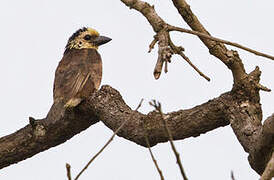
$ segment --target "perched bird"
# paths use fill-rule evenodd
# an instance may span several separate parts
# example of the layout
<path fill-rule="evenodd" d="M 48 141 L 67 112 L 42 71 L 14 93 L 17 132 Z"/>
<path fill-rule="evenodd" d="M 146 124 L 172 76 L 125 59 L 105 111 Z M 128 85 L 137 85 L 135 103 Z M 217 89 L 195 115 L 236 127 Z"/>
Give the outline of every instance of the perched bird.
<path fill-rule="evenodd" d="M 97 50 L 99 46 L 108 42 L 112 39 L 104 36 L 100 36 L 98 32 L 95 29 L 83 27 L 75 32 L 69 39 L 64 52 L 63 57 L 59 63 L 55 73 L 54 87 L 53 94 L 55 103 L 59 102 L 63 102 L 65 108 L 71 108 L 76 106 L 84 99 L 90 95 L 98 89 L 100 85 L 102 77 L 102 62 L 101 57 Z"/>

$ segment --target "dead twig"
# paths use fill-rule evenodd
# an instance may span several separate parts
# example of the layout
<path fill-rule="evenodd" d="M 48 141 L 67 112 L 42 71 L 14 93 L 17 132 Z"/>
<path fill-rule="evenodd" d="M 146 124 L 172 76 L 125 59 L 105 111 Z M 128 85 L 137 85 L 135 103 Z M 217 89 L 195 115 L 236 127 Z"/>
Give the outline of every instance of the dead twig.
<path fill-rule="evenodd" d="M 171 144 L 171 147 L 175 155 L 177 162 L 178 165 L 182 176 L 184 180 L 188 180 L 188 179 L 185 173 L 180 159 L 180 155 L 177 151 L 173 142 L 173 138 L 169 128 L 168 128 L 164 115 L 162 111 L 161 105 L 160 103 L 155 101 L 156 100 L 154 100 L 150 102 L 151 107 L 152 106 L 160 113 L 162 121 L 164 125 L 165 130 L 168 136 L 170 144 Z"/>
<path fill-rule="evenodd" d="M 71 180 L 71 167 L 67 162 L 66 164 L 67 176 L 68 180 Z"/>
<path fill-rule="evenodd" d="M 200 71 L 191 61 L 183 52 L 184 50 L 184 48 L 180 46 L 179 47 L 175 45 L 174 44 L 171 39 L 169 34 L 169 44 L 174 53 L 180 55 L 194 70 L 199 73 L 199 75 L 203 77 L 208 81 L 210 81 L 210 78 Z"/>
<path fill-rule="evenodd" d="M 169 35 L 168 34 L 167 29 L 163 29 L 159 32 L 158 32 L 156 36 L 158 41 L 158 57 L 154 70 L 153 74 L 154 74 L 155 79 L 157 79 L 160 77 L 162 70 L 163 65 L 165 62 L 165 70 L 163 71 L 167 72 L 167 63 L 169 63 L 171 62 L 171 58 L 173 54 L 173 52 L 171 48 L 169 47 L 168 38 Z"/>
<path fill-rule="evenodd" d="M 149 50 L 148 53 L 150 53 L 154 47 L 155 45 L 158 41 L 157 35 L 155 35 L 153 40 L 149 46 Z"/>
<path fill-rule="evenodd" d="M 196 31 L 189 30 L 184 28 L 177 27 L 170 25 L 168 25 L 168 30 L 171 31 L 177 31 L 186 33 L 195 35 L 200 37 L 205 38 L 218 42 L 229 45 L 236 47 L 237 47 L 244 50 L 254 54 L 258 56 L 261 56 L 270 59 L 274 60 L 274 56 L 269 55 L 264 53 L 259 52 L 250 48 L 244 46 L 237 43 L 232 42 L 218 38 Z"/>
<path fill-rule="evenodd" d="M 145 132 L 145 140 L 150 153 L 150 155 L 155 166 L 160 176 L 161 180 L 164 180 L 164 177 L 161 170 L 158 165 L 156 160 L 152 152 L 148 137 L 146 128 L 144 126 Z"/>
<path fill-rule="evenodd" d="M 259 83 L 258 82 L 257 86 L 260 90 L 268 92 L 272 92 L 270 91 L 272 90 L 264 86 Z"/>
<path fill-rule="evenodd" d="M 231 173 L 231 178 L 232 180 L 236 180 L 234 176 L 234 174 L 232 170 Z"/>
<path fill-rule="evenodd" d="M 99 156 L 103 151 L 110 143 L 114 138 L 117 133 L 121 130 L 128 120 L 132 118 L 133 114 L 129 117 L 131 118 L 126 119 L 121 125 L 113 134 L 103 147 L 96 153 L 86 165 L 79 173 L 74 180 L 77 180 L 80 176 L 88 167 L 95 159 L 95 158 Z M 143 99 L 142 99 L 137 107 L 134 111 L 136 112 L 141 106 L 143 101 Z"/>
<path fill-rule="evenodd" d="M 179 55 L 192 67 L 195 71 L 199 73 L 199 75 L 203 77 L 208 81 L 210 81 L 210 78 L 200 71 L 191 61 L 183 52 L 180 52 Z"/>

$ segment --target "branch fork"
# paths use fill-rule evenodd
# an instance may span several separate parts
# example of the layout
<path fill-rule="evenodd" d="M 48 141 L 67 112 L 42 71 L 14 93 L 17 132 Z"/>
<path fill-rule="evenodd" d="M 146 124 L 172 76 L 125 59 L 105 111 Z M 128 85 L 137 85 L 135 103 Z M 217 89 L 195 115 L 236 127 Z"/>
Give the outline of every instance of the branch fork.
<path fill-rule="evenodd" d="M 156 13 L 154 7 L 140 0 L 121 0 L 126 5 L 142 13 L 151 25 L 153 29 L 157 34 L 150 45 L 151 50 L 158 42 L 159 49 L 158 58 L 161 63 L 169 62 L 173 54 L 178 54 L 187 59 L 183 52 L 183 48 L 174 45 L 170 39 L 169 34 L 170 31 L 178 31 L 193 34 L 199 37 L 208 48 L 212 54 L 225 64 L 232 72 L 234 80 L 234 85 L 232 91 L 223 94 L 216 98 L 190 109 L 173 112 L 162 115 L 156 111 L 152 111 L 146 115 L 131 109 L 124 101 L 118 91 L 108 86 L 104 86 L 93 94 L 82 103 L 73 111 L 65 111 L 63 105 L 57 103 L 52 106 L 46 118 L 38 120 L 30 118 L 30 124 L 11 134 L 0 138 L 0 169 L 28 158 L 38 153 L 63 143 L 77 134 L 94 124 L 100 121 L 117 133 L 117 135 L 145 147 L 152 146 L 162 142 L 167 142 L 169 139 L 163 129 L 163 120 L 172 133 L 172 140 L 181 140 L 190 137 L 196 137 L 211 130 L 231 124 L 233 130 L 245 151 L 249 153 L 248 161 L 250 165 L 258 174 L 263 175 L 262 178 L 269 179 L 273 176 L 273 172 L 274 122 L 274 115 L 271 116 L 262 123 L 262 112 L 259 93 L 260 90 L 271 91 L 259 83 L 259 78 L 261 73 L 258 67 L 251 73 L 247 74 L 241 59 L 236 51 L 232 51 L 227 49 L 224 44 L 232 45 L 244 49 L 243 46 L 209 36 L 210 35 L 190 9 L 190 6 L 183 0 L 172 0 L 182 17 L 186 21 L 193 31 L 181 28 L 171 27 Z M 149 146 L 146 140 L 144 131 L 143 122 L 149 135 L 148 135 Z M 271 59 L 273 56 L 264 56 Z M 38 137 L 33 139 L 33 134 Z M 70 170 L 67 166 L 68 175 Z"/>
<path fill-rule="evenodd" d="M 155 35 L 153 40 L 149 46 L 149 51 L 150 53 L 153 48 L 158 41 L 158 56 L 156 64 L 154 70 L 154 75 L 155 79 L 159 79 L 160 76 L 163 68 L 163 64 L 165 65 L 164 68 L 164 72 L 167 73 L 168 71 L 168 63 L 170 63 L 173 54 L 177 54 L 181 56 L 189 65 L 203 77 L 208 81 L 210 81 L 210 78 L 208 77 L 199 70 L 183 52 L 185 49 L 181 46 L 175 46 L 170 37 L 170 26 L 166 24 L 166 26 L 160 31 Z"/>

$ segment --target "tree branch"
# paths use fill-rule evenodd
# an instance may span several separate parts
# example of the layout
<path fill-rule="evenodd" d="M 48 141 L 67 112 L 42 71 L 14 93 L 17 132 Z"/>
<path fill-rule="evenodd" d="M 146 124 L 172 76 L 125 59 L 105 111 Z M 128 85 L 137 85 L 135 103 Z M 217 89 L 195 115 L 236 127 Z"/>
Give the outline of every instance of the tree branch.
<path fill-rule="evenodd" d="M 273 115 L 269 118 L 262 125 L 262 112 L 261 108 L 259 92 L 260 88 L 256 87 L 259 82 L 261 72 L 257 66 L 247 77 L 240 82 L 234 86 L 231 92 L 233 95 L 232 104 L 227 109 L 226 116 L 230 122 L 231 126 L 239 141 L 243 147 L 245 151 L 249 153 L 249 162 L 251 166 L 258 174 L 262 174 L 269 160 L 270 160 L 274 145 L 274 120 Z"/>
<path fill-rule="evenodd" d="M 202 38 L 206 38 L 214 41 L 229 45 L 236 47 L 249 52 L 255 54 L 255 55 L 264 57 L 269 59 L 274 60 L 274 56 L 269 55 L 255 50 L 239 44 L 234 42 L 232 42 L 218 38 L 211 36 L 207 34 L 204 34 L 200 32 L 190 30 L 183 28 L 173 26 L 169 25 L 168 27 L 169 31 L 176 31 L 191 34 L 198 36 Z"/>
<path fill-rule="evenodd" d="M 261 71 L 257 68 L 249 74 L 246 73 L 242 62 L 237 52 L 229 50 L 221 43 L 205 38 L 200 37 L 211 53 L 222 61 L 232 72 L 234 79 L 234 85 L 232 91 L 223 94 L 219 97 L 193 108 L 165 114 L 165 119 L 168 127 L 173 134 L 173 139 L 177 140 L 191 137 L 195 137 L 219 127 L 225 126 L 231 123 L 232 128 L 245 151 L 249 153 L 249 162 L 252 168 L 261 175 L 264 171 L 266 166 L 270 161 L 274 145 L 274 114 L 270 117 L 262 124 L 262 113 L 261 109 L 259 91 L 268 89 L 259 84 Z M 117 134 L 118 135 L 145 147 L 147 146 L 144 130 L 145 126 L 151 147 L 161 142 L 167 142 L 168 138 L 165 133 L 161 119 L 161 115 L 154 110 L 146 115 L 133 111 L 126 105 L 121 96 L 117 91 L 109 86 L 103 86 L 100 90 L 84 101 L 77 108 L 68 111 L 63 108 L 64 104 L 53 104 L 46 118 L 39 120 L 30 118 L 29 122 L 30 124 L 10 135 L 0 138 L 0 168 L 2 168 L 26 159 L 38 153 L 60 144 L 94 124 L 101 120 L 108 127 L 114 131 L 127 119 L 131 118 Z M 143 1 L 137 0 L 120 0 L 127 5 L 142 13 L 147 19 L 157 34 L 159 49 L 160 63 L 171 61 L 169 55 L 172 51 L 167 43 L 168 37 L 167 24 L 157 15 L 153 7 Z M 191 10 L 188 4 L 183 0 L 172 0 L 181 15 L 193 30 L 205 34 L 209 34 L 196 17 Z"/>
<path fill-rule="evenodd" d="M 260 101 L 259 90 L 270 91 L 270 90 L 259 83 L 261 73 L 258 67 L 250 74 L 246 74 L 242 61 L 236 51 L 230 51 L 221 43 L 219 43 L 206 37 L 198 36 L 201 40 L 208 48 L 210 53 L 222 61 L 232 72 L 234 80 L 234 84 L 232 92 L 235 98 L 231 101 L 236 103 L 229 107 L 227 112 L 227 116 L 238 139 L 245 151 L 249 153 L 249 162 L 251 166 L 258 174 L 262 174 L 268 161 L 270 160 L 274 145 L 274 138 L 273 118 L 269 118 L 262 126 L 262 113 Z M 191 27 L 192 30 L 205 34 L 210 35 L 194 14 L 185 0 L 172 0 L 179 13 L 187 24 Z"/>
<path fill-rule="evenodd" d="M 208 77 L 197 68 L 185 54 L 183 53 L 184 49 L 185 48 L 178 46 L 180 47 L 175 46 L 170 37 L 170 34 L 169 37 L 169 45 L 175 54 L 177 54 L 181 56 L 195 71 L 199 73 L 199 75 L 203 77 L 208 81 L 210 81 L 210 78 Z"/>
<path fill-rule="evenodd" d="M 36 129 L 28 125 L 12 134 L 4 137 L 0 138 L 0 168 L 2 168 L 26 159 L 38 153 L 60 144 L 94 124 L 100 120 L 108 127 L 114 131 L 123 123 L 125 119 L 132 117 L 117 134 L 118 135 L 145 147 L 148 145 L 145 140 L 144 125 L 146 129 L 149 139 L 150 145 L 153 146 L 161 142 L 167 142 L 168 140 L 161 121 L 161 115 L 157 112 L 153 111 L 146 115 L 133 111 L 126 105 L 118 91 L 108 86 L 103 86 L 99 91 L 95 93 L 88 99 L 82 103 L 73 111 L 64 111 L 62 104 L 54 104 L 50 110 L 46 118 L 40 120 L 36 120 Z M 225 109 L 224 101 L 231 98 L 228 92 L 217 98 L 195 107 L 194 108 L 165 114 L 167 124 L 173 134 L 174 140 L 183 139 L 189 137 L 195 137 L 214 129 L 230 124 L 224 117 L 223 109 Z"/>
<path fill-rule="evenodd" d="M 261 174 L 263 173 L 266 166 L 271 157 L 271 153 L 272 155 L 274 151 L 274 114 L 273 114 L 265 120 L 263 126 L 260 127 L 260 129 L 258 129 L 259 133 L 253 149 L 251 149 L 252 153 L 251 152 L 248 158 L 250 164 L 252 168 L 256 170 L 257 168 L 259 174 Z"/>
<path fill-rule="evenodd" d="M 272 153 L 272 156 L 265 169 L 265 170 L 262 175 L 260 180 L 271 180 L 274 176 L 274 153 Z"/>
<path fill-rule="evenodd" d="M 199 37 L 209 50 L 209 52 L 223 62 L 232 72 L 234 80 L 234 83 L 236 83 L 246 76 L 246 72 L 245 71 L 244 66 L 236 51 L 232 51 L 227 49 L 224 44 L 215 41 L 204 37 L 199 36 Z M 193 31 L 199 32 L 210 36 L 209 32 L 208 32 L 195 15 L 190 8 L 190 7 L 186 2 L 185 0 L 172 0 L 174 5 L 177 9 L 179 13 L 187 24 L 190 26 Z"/>
<path fill-rule="evenodd" d="M 71 177 L 71 167 L 67 162 L 66 164 L 67 176 L 68 180 L 72 180 Z"/>
<path fill-rule="evenodd" d="M 167 142 L 168 140 L 161 121 L 161 115 L 157 112 L 153 111 L 146 115 L 133 111 L 126 105 L 118 91 L 108 86 L 103 86 L 99 91 L 95 93 L 88 99 L 82 103 L 73 111 L 65 111 L 62 104 L 54 104 L 51 109 L 46 118 L 41 120 L 35 120 L 34 126 L 29 125 L 10 135 L 0 138 L 0 169 L 23 160 L 52 147 L 59 145 L 100 120 L 108 127 L 114 131 L 123 123 L 125 119 L 132 117 L 117 134 L 118 135 L 145 147 L 148 146 L 145 139 L 144 126 L 147 132 L 151 146 L 161 142 Z M 252 113 L 255 109 L 254 106 L 257 106 L 258 96 L 253 97 L 247 102 L 246 96 L 242 96 L 251 90 L 246 87 L 240 87 L 233 90 L 203 104 L 190 109 L 165 114 L 167 124 L 173 135 L 174 140 L 185 139 L 183 138 L 194 137 L 220 127 L 228 125 L 230 121 L 238 138 L 247 152 L 249 152 L 253 160 L 250 160 L 251 166 L 260 174 L 269 160 L 268 156 L 262 156 L 261 152 L 270 153 L 273 146 L 273 132 L 269 125 L 273 123 L 273 116 L 265 121 L 262 131 L 251 131 L 247 128 L 237 132 L 240 127 L 254 127 L 247 124 L 246 126 L 240 125 L 238 129 L 238 123 L 248 122 L 259 124 L 255 127 L 260 127 L 260 123 L 256 121 L 250 121 L 250 118 L 256 118 L 260 120 L 260 112 Z M 263 140 L 258 142 L 258 136 Z M 240 140 L 247 136 L 247 140 Z M 255 133 L 252 137 L 250 132 Z M 254 83 L 254 79 L 249 81 Z"/>
<path fill-rule="evenodd" d="M 149 47 L 149 52 L 152 52 L 151 51 L 157 42 L 158 42 L 158 56 L 156 64 L 153 73 L 156 80 L 160 77 L 162 70 L 164 62 L 165 64 L 165 70 L 166 74 L 168 72 L 167 68 L 167 64 L 171 62 L 171 58 L 173 53 L 174 53 L 173 49 L 171 47 L 171 41 L 169 37 L 169 34 L 168 25 L 156 12 L 153 6 L 143 1 L 139 0 L 121 0 L 125 5 L 142 13 L 144 16 L 148 21 L 156 34 L 153 41 L 152 42 Z M 199 70 L 198 69 L 195 65 L 194 66 L 188 58 L 187 61 L 202 77 L 209 81 L 210 79 Z"/>

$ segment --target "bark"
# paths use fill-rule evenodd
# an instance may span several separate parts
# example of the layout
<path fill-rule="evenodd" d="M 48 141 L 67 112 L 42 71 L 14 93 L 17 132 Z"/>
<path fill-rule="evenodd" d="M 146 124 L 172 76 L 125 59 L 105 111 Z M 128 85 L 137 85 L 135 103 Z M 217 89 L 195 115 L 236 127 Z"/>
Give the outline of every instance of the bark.
<path fill-rule="evenodd" d="M 234 80 L 233 89 L 229 92 L 225 93 L 214 99 L 190 109 L 176 111 L 168 113 L 164 115 L 168 126 L 172 133 L 174 140 L 180 140 L 190 137 L 195 137 L 212 130 L 230 124 L 234 132 L 244 149 L 249 155 L 248 159 L 251 166 L 258 174 L 264 174 L 267 178 L 274 175 L 270 172 L 273 168 L 273 158 L 271 159 L 273 153 L 274 141 L 274 115 L 271 116 L 262 123 L 262 112 L 259 93 L 260 90 L 267 90 L 259 83 L 261 73 L 258 67 L 248 75 L 245 71 L 244 66 L 240 57 L 236 51 L 228 50 L 224 44 L 205 38 L 200 38 L 205 45 L 209 50 L 209 52 L 220 60 L 231 70 Z M 62 104 L 53 104 L 46 118 L 39 120 L 30 119 L 30 124 L 10 135 L 0 138 L 0 169 L 23 160 L 52 147 L 59 145 L 97 122 L 102 121 L 106 126 L 114 131 L 126 120 L 128 120 L 124 127 L 117 134 L 142 146 L 146 147 L 145 135 L 147 132 L 150 145 L 153 146 L 158 143 L 168 141 L 161 119 L 161 115 L 154 111 L 151 112 L 146 115 L 132 110 L 123 100 L 119 92 L 109 86 L 103 86 L 100 90 L 84 101 L 79 106 L 74 109 L 65 110 Z M 120 0 L 126 5 L 140 12 L 148 21 L 157 35 L 157 41 L 159 41 L 159 49 L 164 44 L 164 48 L 169 48 L 170 42 L 160 35 L 169 36 L 168 25 L 162 18 L 158 16 L 153 6 L 140 0 Z M 191 10 L 189 5 L 183 0 L 172 0 L 175 6 L 182 17 L 193 30 L 207 34 L 209 34 Z"/>
<path fill-rule="evenodd" d="M 228 50 L 224 44 L 208 39 L 204 38 L 200 38 L 201 40 L 204 44 L 209 50 L 209 52 L 223 62 L 232 72 L 234 80 L 234 83 L 236 83 L 246 76 L 246 74 L 243 63 L 242 62 L 239 58 L 238 54 L 234 51 Z M 172 0 L 175 7 L 177 8 L 178 12 L 182 17 L 186 23 L 190 26 L 192 30 L 206 34 L 211 35 L 201 23 L 192 11 L 190 7 L 186 2 L 185 0 Z"/>
<path fill-rule="evenodd" d="M 258 67 L 249 74 L 247 74 L 241 59 L 237 51 L 227 49 L 224 44 L 204 37 L 199 37 L 204 44 L 209 50 L 209 52 L 225 64 L 231 71 L 233 76 L 234 82 L 233 88 L 231 92 L 232 97 L 231 102 L 226 104 L 227 108 L 222 111 L 227 113 L 224 118 L 229 120 L 232 128 L 245 151 L 249 153 L 249 162 L 251 166 L 258 174 L 262 174 L 265 168 L 267 163 L 270 159 L 272 154 L 274 145 L 273 140 L 274 133 L 273 122 L 273 118 L 269 118 L 262 126 L 262 113 L 260 101 L 259 90 L 269 91 L 270 90 L 259 83 L 261 73 Z M 146 11 L 152 12 L 153 16 L 147 16 L 143 11 L 142 5 L 144 2 L 140 0 L 121 0 L 124 4 L 142 13 L 147 19 L 156 33 L 168 31 L 169 25 L 161 19 L 155 11 L 153 7 L 146 3 Z M 202 25 L 185 0 L 171 0 L 185 22 L 189 25 L 192 30 L 208 35 L 210 35 L 206 28 Z M 157 25 L 159 18 L 162 26 L 156 26 L 163 29 L 155 29 L 155 24 Z"/>
<path fill-rule="evenodd" d="M 249 153 L 249 162 L 251 166 L 258 174 L 262 174 L 268 161 L 270 160 L 274 145 L 274 135 L 273 118 L 268 118 L 262 126 L 262 112 L 260 102 L 259 90 L 264 88 L 259 83 L 261 73 L 257 67 L 248 77 L 245 71 L 244 66 L 241 59 L 236 51 L 229 51 L 224 45 L 205 38 L 200 38 L 203 43 L 208 47 L 210 53 L 223 62 L 232 72 L 234 80 L 234 89 L 236 99 L 234 101 L 238 104 L 238 108 L 234 110 L 235 106 L 231 106 L 229 109 L 230 116 L 228 115 L 229 120 L 234 131 L 239 141 L 242 145 L 245 151 Z M 209 34 L 192 11 L 190 7 L 185 0 L 172 0 L 174 5 L 184 20 L 191 28 L 193 30 L 207 34 Z"/>
<path fill-rule="evenodd" d="M 10 135 L 0 138 L 0 168 L 2 168 L 26 159 L 38 153 L 62 143 L 99 121 L 101 121 L 108 127 L 114 131 L 119 127 L 124 120 L 132 117 L 125 125 L 122 130 L 118 132 L 118 135 L 136 143 L 142 146 L 147 146 L 145 139 L 145 129 L 148 134 L 150 145 L 153 146 L 158 143 L 168 141 L 161 119 L 161 115 L 154 111 L 146 115 L 133 111 L 130 107 L 126 105 L 119 92 L 109 86 L 104 86 L 91 97 L 82 103 L 75 110 L 64 110 L 63 104 L 54 104 L 45 119 L 37 120 L 31 120 L 29 125 Z M 228 92 L 219 97 L 191 109 L 177 111 L 165 114 L 168 126 L 172 132 L 175 140 L 198 136 L 209 131 L 229 124 L 224 115 L 225 104 L 222 102 L 230 102 L 231 96 Z"/>

